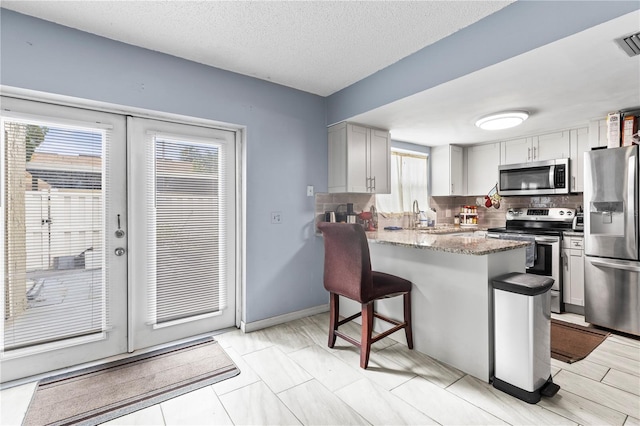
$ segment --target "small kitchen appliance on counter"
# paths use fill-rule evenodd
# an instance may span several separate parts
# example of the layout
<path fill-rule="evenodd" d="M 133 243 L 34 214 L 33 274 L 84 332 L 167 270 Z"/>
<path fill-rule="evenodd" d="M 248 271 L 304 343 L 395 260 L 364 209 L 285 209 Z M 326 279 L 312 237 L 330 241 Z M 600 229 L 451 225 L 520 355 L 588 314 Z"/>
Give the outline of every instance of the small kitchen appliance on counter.
<path fill-rule="evenodd" d="M 551 297 L 551 311 L 558 314 L 564 310 L 563 304 L 561 256 L 561 243 L 563 236 L 563 232 L 572 230 L 573 220 L 576 214 L 575 209 L 569 208 L 512 208 L 506 212 L 506 228 L 489 228 L 487 234 L 487 238 L 527 240 L 535 243 L 534 255 L 526 269 L 527 273 L 550 277 L 555 281 L 550 291 Z"/>
<path fill-rule="evenodd" d="M 584 213 L 580 211 L 578 211 L 575 216 L 573 220 L 572 227 L 573 231 L 579 232 L 583 232 L 584 230 Z"/>

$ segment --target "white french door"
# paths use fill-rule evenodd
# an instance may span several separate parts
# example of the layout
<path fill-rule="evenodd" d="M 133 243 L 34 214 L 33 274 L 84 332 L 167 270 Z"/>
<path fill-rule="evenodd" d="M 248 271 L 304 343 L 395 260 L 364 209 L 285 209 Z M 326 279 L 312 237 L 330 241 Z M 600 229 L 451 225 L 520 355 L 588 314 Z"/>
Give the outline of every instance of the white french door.
<path fill-rule="evenodd" d="M 118 225 L 125 226 L 127 218 L 126 193 L 126 121 L 124 116 L 1 97 L 1 202 L 0 224 L 4 237 L 0 243 L 2 258 L 0 299 L 3 313 L 0 329 L 0 381 L 4 382 L 123 353 L 126 349 L 127 318 L 126 301 L 127 256 L 116 256 L 116 248 L 126 249 L 126 238 L 117 238 Z"/>
<path fill-rule="evenodd" d="M 236 225 L 235 132 L 140 118 L 130 117 L 128 121 L 130 191 L 129 195 L 130 217 L 130 299 L 129 350 L 135 350 L 235 325 L 236 319 L 235 289 L 236 263 Z"/>
<path fill-rule="evenodd" d="M 2 289 L 0 299 L 3 315 L 0 328 L 0 383 L 103 359 L 236 325 L 236 193 L 236 145 L 238 136 L 236 132 L 2 97 L 0 116 L 2 148 L 0 154 L 0 224 L 4 237 L 0 243 Z"/>

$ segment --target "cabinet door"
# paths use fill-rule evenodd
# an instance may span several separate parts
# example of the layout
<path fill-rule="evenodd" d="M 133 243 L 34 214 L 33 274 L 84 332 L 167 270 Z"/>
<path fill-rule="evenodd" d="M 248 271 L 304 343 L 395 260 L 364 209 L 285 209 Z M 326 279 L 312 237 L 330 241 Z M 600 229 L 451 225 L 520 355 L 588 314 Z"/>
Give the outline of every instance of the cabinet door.
<path fill-rule="evenodd" d="M 563 303 L 571 303 L 571 268 L 570 255 L 571 249 L 562 249 L 562 266 L 563 270 L 562 279 Z"/>
<path fill-rule="evenodd" d="M 570 188 L 571 192 L 583 192 L 584 188 L 584 153 L 589 150 L 589 129 L 585 127 L 585 128 L 577 129 L 570 131 L 570 147 L 571 151 L 570 162 L 570 171 L 571 177 Z"/>
<path fill-rule="evenodd" d="M 451 191 L 451 195 L 465 195 L 464 183 L 463 178 L 463 148 L 458 146 L 450 145 L 450 173 Z"/>
<path fill-rule="evenodd" d="M 584 306 L 584 261 L 583 250 L 571 249 L 568 258 L 571 271 L 570 284 L 571 289 L 569 302 L 568 303 L 579 306 Z"/>
<path fill-rule="evenodd" d="M 388 132 L 371 128 L 370 141 L 369 172 L 367 176 L 372 179 L 373 192 L 380 194 L 388 194 L 391 192 L 390 177 L 390 137 Z"/>
<path fill-rule="evenodd" d="M 528 162 L 532 161 L 532 153 L 531 138 L 521 138 L 506 141 L 501 143 L 502 153 L 501 164 L 515 164 Z"/>
<path fill-rule="evenodd" d="M 345 124 L 343 123 L 328 128 L 328 193 L 339 193 L 347 191 L 347 133 Z"/>
<path fill-rule="evenodd" d="M 450 195 L 450 187 L 449 166 L 450 162 L 449 147 L 445 145 L 443 146 L 432 146 L 429 160 L 431 192 L 431 196 L 443 196 Z"/>
<path fill-rule="evenodd" d="M 563 158 L 569 158 L 570 154 L 570 131 L 564 131 L 537 136 L 532 143 L 534 161 L 542 161 Z"/>
<path fill-rule="evenodd" d="M 600 120 L 594 120 L 590 122 L 589 127 L 589 148 L 603 147 L 608 147 L 607 132 L 607 124 L 605 119 Z"/>
<path fill-rule="evenodd" d="M 437 146 L 431 148 L 430 160 L 431 178 L 431 196 L 464 195 L 463 178 L 463 151 L 461 147 L 449 145 Z"/>
<path fill-rule="evenodd" d="M 467 195 L 483 195 L 488 193 L 498 180 L 498 169 L 500 162 L 500 143 L 492 143 L 467 147 Z"/>
<path fill-rule="evenodd" d="M 356 192 L 363 193 L 368 192 L 367 177 L 367 163 L 368 157 L 367 146 L 369 142 L 369 129 L 359 126 L 348 124 L 347 129 L 347 188 L 346 192 Z"/>

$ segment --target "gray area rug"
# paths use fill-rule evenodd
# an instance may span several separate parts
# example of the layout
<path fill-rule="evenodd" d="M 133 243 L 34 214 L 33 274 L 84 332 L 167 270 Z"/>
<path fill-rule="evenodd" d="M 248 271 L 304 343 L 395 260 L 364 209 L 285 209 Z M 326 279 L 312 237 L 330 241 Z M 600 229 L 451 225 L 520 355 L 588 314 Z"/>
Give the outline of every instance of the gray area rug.
<path fill-rule="evenodd" d="M 218 343 L 210 338 L 200 340 L 64 375 L 52 377 L 39 382 L 25 417 L 23 425 L 65 425 L 69 424 L 94 425 L 116 418 L 234 376 L 241 373 Z"/>

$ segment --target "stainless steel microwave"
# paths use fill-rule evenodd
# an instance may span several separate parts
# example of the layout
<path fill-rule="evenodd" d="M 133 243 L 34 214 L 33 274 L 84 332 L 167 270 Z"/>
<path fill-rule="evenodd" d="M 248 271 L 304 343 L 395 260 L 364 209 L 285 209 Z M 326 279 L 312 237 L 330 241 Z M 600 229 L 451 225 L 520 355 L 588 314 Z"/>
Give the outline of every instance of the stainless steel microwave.
<path fill-rule="evenodd" d="M 569 183 L 569 158 L 562 159 L 506 165 L 499 166 L 499 193 L 504 196 L 515 195 L 540 195 L 567 194 L 570 192 Z"/>

